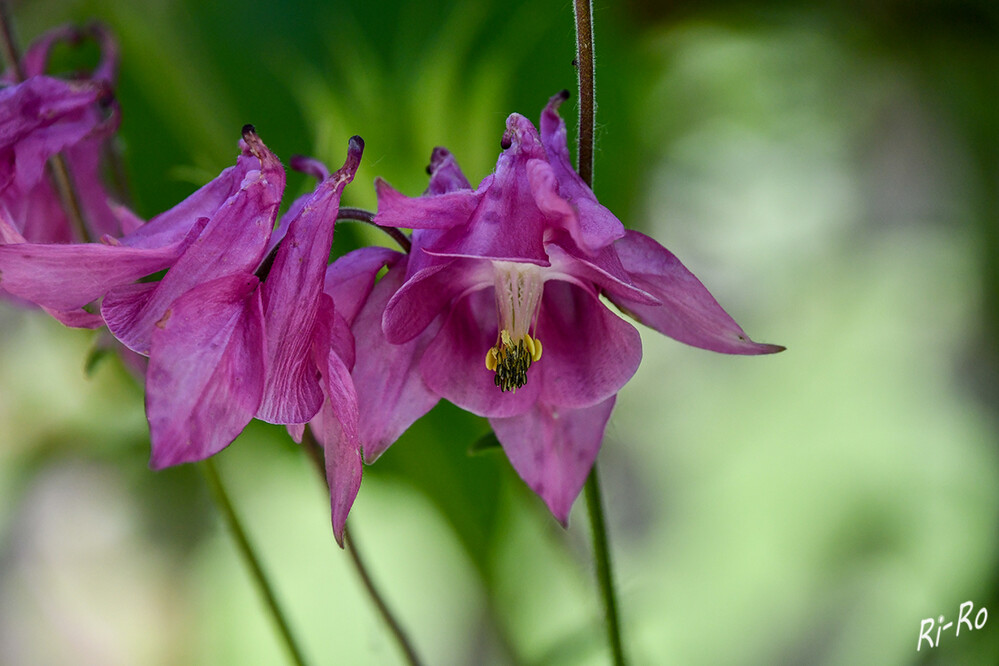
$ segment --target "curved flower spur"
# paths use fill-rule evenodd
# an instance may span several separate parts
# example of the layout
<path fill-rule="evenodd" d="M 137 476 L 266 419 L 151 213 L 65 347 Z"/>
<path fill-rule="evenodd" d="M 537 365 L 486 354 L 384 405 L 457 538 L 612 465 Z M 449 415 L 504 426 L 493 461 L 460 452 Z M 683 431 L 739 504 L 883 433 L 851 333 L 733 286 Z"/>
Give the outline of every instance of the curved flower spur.
<path fill-rule="evenodd" d="M 541 115 L 541 133 L 519 113 L 509 116 L 496 169 L 473 191 L 446 151 L 436 150 L 430 189 L 422 197 L 407 197 L 378 180 L 379 210 L 374 222 L 384 226 L 414 228 L 413 247 L 403 281 L 386 305 L 381 323 L 386 341 L 403 346 L 433 331 L 433 338 L 420 346 L 418 362 L 412 364 L 429 391 L 469 411 L 488 418 L 513 467 L 564 525 L 596 457 L 617 393 L 638 369 L 642 346 L 637 330 L 601 303 L 602 294 L 632 318 L 686 344 L 722 353 L 752 355 L 780 352 L 784 347 L 753 342 L 694 276 L 671 253 L 646 235 L 628 230 L 603 206 L 572 168 L 566 143 L 566 128 L 556 109 L 569 96 L 565 91 L 551 99 Z"/>

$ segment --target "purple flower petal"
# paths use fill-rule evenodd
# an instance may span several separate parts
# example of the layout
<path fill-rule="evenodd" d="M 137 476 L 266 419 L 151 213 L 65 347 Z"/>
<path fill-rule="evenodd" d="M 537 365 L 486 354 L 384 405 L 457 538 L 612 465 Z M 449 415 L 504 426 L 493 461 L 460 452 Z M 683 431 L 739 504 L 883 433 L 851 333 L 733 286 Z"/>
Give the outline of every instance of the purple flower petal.
<path fill-rule="evenodd" d="M 69 146 L 77 144 L 99 127 L 101 119 L 91 112 L 95 104 L 108 93 L 105 84 L 90 81 L 72 82 L 38 75 L 19 84 L 0 89 L 0 192 L 12 184 L 21 191 L 26 191 L 42 178 L 45 163 L 52 156 Z"/>
<path fill-rule="evenodd" d="M 507 418 L 491 418 L 490 422 L 512 465 L 527 485 L 541 497 L 555 517 L 563 526 L 567 525 L 572 504 L 580 492 L 598 454 L 606 425 L 615 401 L 613 396 L 598 404 L 579 409 L 553 407 L 540 401 L 524 414 Z"/>
<path fill-rule="evenodd" d="M 657 306 L 639 303 L 615 293 L 609 293 L 610 300 L 637 320 L 668 336 L 686 344 L 721 353 L 752 355 L 775 353 L 784 350 L 783 346 L 753 342 L 732 318 L 726 313 L 700 281 L 671 253 L 654 240 L 638 232 L 629 230 L 623 238 L 614 244 L 623 265 L 636 285 L 660 300 L 663 305 Z"/>
<path fill-rule="evenodd" d="M 591 282 L 607 293 L 648 305 L 659 305 L 660 301 L 650 294 L 635 285 L 621 263 L 614 246 L 602 248 L 593 254 L 588 255 L 573 247 L 572 242 L 561 245 L 553 242 L 547 244 L 546 248 L 552 265 L 551 275 L 558 276 L 553 278 L 576 282 Z"/>
<path fill-rule="evenodd" d="M 556 110 L 567 97 L 567 93 L 561 93 L 552 97 L 542 113 L 540 125 L 542 142 L 547 153 L 548 160 L 559 186 L 559 194 L 577 210 L 578 230 L 570 230 L 580 247 L 591 253 L 622 237 L 625 232 L 623 225 L 611 212 L 599 203 L 592 191 L 572 167 L 567 146 L 566 126 Z"/>
<path fill-rule="evenodd" d="M 80 309 L 65 311 L 58 311 L 43 307 L 44 311 L 65 326 L 73 328 L 92 329 L 97 329 L 104 326 L 104 321 L 99 315 Z"/>
<path fill-rule="evenodd" d="M 431 177 L 425 194 L 436 195 L 463 190 L 472 190 L 471 185 L 459 167 L 455 158 L 446 148 L 437 147 L 433 150 L 428 168 Z"/>
<path fill-rule="evenodd" d="M 357 358 L 352 375 L 357 392 L 360 417 L 360 439 L 365 459 L 371 464 L 418 419 L 430 410 L 440 400 L 425 384 L 418 369 L 419 362 L 429 344 L 435 337 L 440 326 L 440 317 L 416 337 L 400 346 L 388 342 L 382 330 L 382 314 L 390 298 L 403 282 L 406 268 L 404 261 L 395 264 L 375 286 L 353 324 L 354 335 L 357 342 Z"/>
<path fill-rule="evenodd" d="M 408 197 L 400 193 L 380 178 L 376 178 L 375 184 L 378 197 L 378 211 L 373 222 L 382 226 L 409 228 L 443 229 L 466 224 L 479 204 L 479 195 L 468 191 L 458 191 L 434 196 Z"/>
<path fill-rule="evenodd" d="M 0 284 L 6 291 L 42 306 L 56 310 L 71 310 L 90 303 L 116 285 L 126 284 L 172 265 L 193 240 L 193 236 L 168 246 L 146 249 L 96 243 L 82 244 L 51 244 L 19 243 L 0 246 Z"/>
<path fill-rule="evenodd" d="M 88 35 L 92 37 L 98 42 L 101 52 L 101 61 L 88 78 L 103 80 L 113 83 L 115 79 L 118 65 L 118 52 L 117 47 L 110 33 L 103 25 L 95 23 L 83 29 L 73 25 L 59 26 L 46 32 L 33 41 L 22 57 L 22 67 L 24 74 L 28 77 L 44 75 L 47 68 L 51 51 L 56 42 L 67 42 L 74 45 Z"/>
<path fill-rule="evenodd" d="M 335 326 L 333 301 L 323 293 L 315 330 L 312 349 L 312 362 L 321 369 L 325 399 L 311 426 L 324 450 L 327 480 L 331 498 L 331 516 L 334 534 L 339 545 L 343 548 L 343 534 L 348 513 L 357 494 L 361 480 L 362 466 L 359 427 L 358 397 L 348 368 L 334 348 L 335 335 L 332 330 Z"/>
<path fill-rule="evenodd" d="M 145 292 L 120 287 L 109 292 L 102 303 L 102 313 L 112 333 L 129 348 L 139 353 L 148 354 L 152 328 L 175 299 L 197 285 L 227 274 L 253 272 L 261 260 L 274 224 L 278 205 L 284 188 L 284 171 L 277 157 L 267 149 L 253 131 L 245 133 L 245 149 L 260 159 L 261 169 L 248 172 L 238 192 L 232 196 L 213 214 L 201 235 L 179 258 L 153 290 Z"/>
<path fill-rule="evenodd" d="M 551 281 L 546 283 L 536 334 L 543 345 L 543 356 L 530 368 L 529 376 L 539 370 L 543 372 L 543 384 L 540 401 L 560 407 L 582 407 L 600 402 L 617 393 L 637 371 L 642 357 L 641 339 L 637 330 L 602 304 L 594 293 L 567 282 Z"/>
<path fill-rule="evenodd" d="M 343 536 L 348 515 L 359 489 L 363 473 L 360 449 L 355 441 L 351 442 L 345 434 L 341 422 L 336 416 L 329 400 L 326 400 L 320 410 L 310 424 L 311 429 L 324 451 L 325 467 L 327 482 L 330 491 L 331 519 L 334 536 L 339 546 L 344 547 Z"/>
<path fill-rule="evenodd" d="M 446 225 L 450 228 L 424 249 L 428 253 L 442 256 L 486 258 L 549 265 L 543 244 L 546 228 L 549 224 L 545 215 L 536 205 L 526 166 L 533 159 L 544 159 L 544 151 L 533 125 L 519 114 L 512 114 L 508 119 L 504 142 L 507 147 L 499 158 L 494 176 L 481 184 L 474 194 L 463 190 L 443 195 L 418 198 L 417 202 L 423 202 L 461 196 L 476 196 L 479 203 L 466 222 Z M 400 220 L 409 214 L 410 206 L 401 206 Z"/>
<path fill-rule="evenodd" d="M 146 408 L 152 442 L 151 467 L 158 468 L 203 459 L 225 448 L 242 430 L 251 419 L 260 401 L 264 378 L 264 338 L 261 307 L 255 275 L 233 274 L 199 285 L 173 301 L 154 328 L 146 386 Z"/>
<path fill-rule="evenodd" d="M 346 185 L 352 180 L 360 162 L 363 144 L 359 137 L 352 137 L 346 164 L 331 177 L 320 183 L 297 217 L 291 222 L 261 289 L 264 308 L 268 347 L 267 379 L 263 399 L 256 418 L 273 423 L 304 423 L 310 420 L 322 406 L 322 397 L 315 366 L 309 353 L 324 283 L 341 193 Z"/>
<path fill-rule="evenodd" d="M 314 191 L 298 197 L 281 217 L 277 226 L 270 239 L 267 250 L 267 254 L 274 250 L 284 237 L 292 221 L 300 216 L 304 207 L 313 199 Z M 295 170 L 311 176 L 321 183 L 330 177 L 329 169 L 320 161 L 312 158 L 295 155 L 290 158 L 290 166 Z"/>
<path fill-rule="evenodd" d="M 369 246 L 352 251 L 339 258 L 327 268 L 324 291 L 333 298 L 338 312 L 343 315 L 348 324 L 352 324 L 365 304 L 374 285 L 378 273 L 383 267 L 395 265 L 404 255 L 388 248 L 373 246 Z"/>
<path fill-rule="evenodd" d="M 383 315 L 383 328 L 388 341 L 394 344 L 401 344 L 409 341 L 421 333 L 440 312 L 465 291 L 480 289 L 493 283 L 493 276 L 490 262 L 467 259 L 456 259 L 435 263 L 409 278 L 401 288 L 390 299 Z"/>
<path fill-rule="evenodd" d="M 214 179 L 200 188 L 174 207 L 156 216 L 121 239 L 123 245 L 135 247 L 156 247 L 169 244 L 186 236 L 199 218 L 212 218 L 227 200 L 239 193 L 248 174 L 259 172 L 261 168 L 260 161 L 249 150 L 245 143 L 241 141 L 241 153 L 235 165 L 224 170 Z"/>
<path fill-rule="evenodd" d="M 427 348 L 420 363 L 420 371 L 427 386 L 430 390 L 460 407 L 477 415 L 491 417 L 511 416 L 525 412 L 537 400 L 543 381 L 541 364 L 531 367 L 527 384 L 514 392 L 502 392 L 495 385 L 493 372 L 485 367 L 486 352 L 497 342 L 496 305 L 492 287 L 472 292 L 457 300 L 448 313 L 443 327 Z"/>

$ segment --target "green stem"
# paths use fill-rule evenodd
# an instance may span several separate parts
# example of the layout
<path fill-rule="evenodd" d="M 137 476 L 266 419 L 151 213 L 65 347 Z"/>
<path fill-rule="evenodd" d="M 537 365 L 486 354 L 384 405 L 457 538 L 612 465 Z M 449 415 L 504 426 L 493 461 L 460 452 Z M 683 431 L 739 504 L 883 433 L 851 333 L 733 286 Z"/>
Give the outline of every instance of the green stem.
<path fill-rule="evenodd" d="M 594 157 L 595 111 L 595 85 L 594 48 L 592 17 L 592 0 L 574 0 L 574 6 L 579 97 L 579 117 L 577 171 L 586 184 L 592 188 Z M 596 462 L 593 467 L 585 485 L 585 491 L 591 528 L 596 569 L 603 604 L 607 636 L 614 663 L 619 666 L 625 663 L 609 545 Z"/>
<path fill-rule="evenodd" d="M 237 516 L 212 459 L 208 458 L 202 462 L 201 468 L 205 476 L 215 502 L 233 536 L 237 546 L 260 590 L 264 597 L 271 615 L 277 625 L 284 643 L 294 664 L 304 666 L 305 662 L 301 652 L 294 639 L 287 621 L 278 603 L 272 588 Z"/>
<path fill-rule="evenodd" d="M 0 48 L 2 51 L 5 64 L 14 74 L 15 81 L 20 82 L 24 80 L 25 76 L 20 61 L 15 39 L 13 35 L 12 22 L 10 18 L 9 9 L 5 0 L 0 0 Z"/>
<path fill-rule="evenodd" d="M 354 568 L 380 616 L 387 626 L 410 666 L 421 666 L 421 662 L 414 648 L 402 626 L 397 620 L 373 581 L 357 547 L 356 540 L 345 526 L 344 535 L 344 546 L 350 557 Z M 303 434 L 302 444 L 325 485 L 328 490 L 324 451 L 307 426 Z M 353 217 L 345 219 L 358 219 Z"/>
<path fill-rule="evenodd" d="M 619 666 L 626 663 L 622 643 L 610 552 L 606 527 L 602 505 L 602 500 L 596 465 L 595 463 L 585 485 L 585 491 L 592 536 L 597 577 L 603 603 L 607 636 L 613 657 L 613 663 Z"/>
<path fill-rule="evenodd" d="M 350 556 L 353 564 L 367 592 L 374 602 L 381 617 L 387 625 L 405 656 L 407 663 L 413 666 L 420 666 L 421 662 L 406 634 L 396 620 L 375 586 L 370 576 L 358 550 L 356 540 L 353 535 L 345 527 L 344 538 L 346 549 Z"/>

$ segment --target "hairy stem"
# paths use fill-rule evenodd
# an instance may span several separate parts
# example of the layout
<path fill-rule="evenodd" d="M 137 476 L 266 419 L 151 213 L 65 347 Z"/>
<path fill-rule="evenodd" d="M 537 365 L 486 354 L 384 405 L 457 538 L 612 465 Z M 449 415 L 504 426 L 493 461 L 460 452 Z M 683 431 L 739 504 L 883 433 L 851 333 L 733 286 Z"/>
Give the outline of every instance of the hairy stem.
<path fill-rule="evenodd" d="M 285 646 L 294 664 L 301 666 L 305 664 L 302 654 L 294 639 L 287 621 L 278 603 L 271 585 L 250 543 L 225 489 L 212 458 L 207 458 L 202 462 L 201 467 L 216 505 L 232 534 L 238 548 L 260 590 L 264 597 L 268 609 L 278 628 Z"/>
<path fill-rule="evenodd" d="M 586 184 L 592 188 L 593 179 L 595 118 L 594 55 L 592 20 L 592 0 L 574 0 L 575 25 L 577 52 L 576 63 L 578 76 L 579 112 L 577 171 Z"/>
<path fill-rule="evenodd" d="M 421 666 L 422 663 L 406 633 L 394 615 L 376 586 L 357 548 L 356 541 L 352 534 L 345 527 L 344 534 L 345 549 L 350 556 L 352 564 L 366 591 L 375 605 L 380 616 L 387 626 L 408 663 L 412 666 Z M 315 438 L 310 429 L 306 427 L 303 437 L 302 444 L 322 479 L 324 485 L 328 488 L 323 449 Z M 352 217 L 344 219 L 358 219 Z"/>
<path fill-rule="evenodd" d="M 577 51 L 576 63 L 578 74 L 579 102 L 579 115 L 577 171 L 586 184 L 592 188 L 593 178 L 595 118 L 594 52 L 592 18 L 592 0 L 574 0 L 575 27 Z M 585 490 L 592 536 L 597 577 L 603 604 L 607 636 L 614 663 L 619 666 L 625 663 L 608 537 L 596 463 L 593 467 L 585 485 Z"/>
<path fill-rule="evenodd" d="M 360 221 L 374 226 L 387 234 L 408 254 L 411 249 L 411 241 L 405 234 L 396 228 L 379 226 L 374 223 L 375 214 L 369 211 L 363 209 L 346 207 L 341 207 L 338 212 L 337 220 L 345 220 Z"/>

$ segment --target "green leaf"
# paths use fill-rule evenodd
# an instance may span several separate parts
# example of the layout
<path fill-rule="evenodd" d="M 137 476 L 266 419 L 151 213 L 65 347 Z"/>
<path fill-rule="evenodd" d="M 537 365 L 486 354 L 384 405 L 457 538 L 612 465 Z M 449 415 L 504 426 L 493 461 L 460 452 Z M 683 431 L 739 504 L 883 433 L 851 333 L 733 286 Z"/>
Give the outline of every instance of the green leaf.
<path fill-rule="evenodd" d="M 501 445 L 494 433 L 491 431 L 472 443 L 468 448 L 468 456 L 477 456 L 501 449 Z"/>

